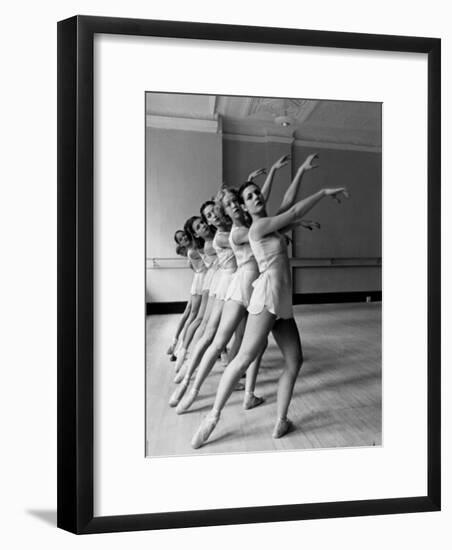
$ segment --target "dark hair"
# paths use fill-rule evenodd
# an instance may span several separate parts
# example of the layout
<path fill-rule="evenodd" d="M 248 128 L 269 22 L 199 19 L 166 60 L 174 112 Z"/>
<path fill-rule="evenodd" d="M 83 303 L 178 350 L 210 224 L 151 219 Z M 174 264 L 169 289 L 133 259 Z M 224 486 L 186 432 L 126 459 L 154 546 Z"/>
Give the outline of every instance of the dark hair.
<path fill-rule="evenodd" d="M 204 239 L 195 235 L 193 228 L 193 223 L 196 219 L 200 219 L 200 216 L 192 216 L 185 222 L 184 226 L 184 230 L 193 246 L 198 249 L 202 249 L 204 246 Z"/>
<path fill-rule="evenodd" d="M 186 247 L 181 245 L 177 245 L 176 250 L 177 255 L 178 255 L 186 257 L 187 255 L 187 249 Z"/>

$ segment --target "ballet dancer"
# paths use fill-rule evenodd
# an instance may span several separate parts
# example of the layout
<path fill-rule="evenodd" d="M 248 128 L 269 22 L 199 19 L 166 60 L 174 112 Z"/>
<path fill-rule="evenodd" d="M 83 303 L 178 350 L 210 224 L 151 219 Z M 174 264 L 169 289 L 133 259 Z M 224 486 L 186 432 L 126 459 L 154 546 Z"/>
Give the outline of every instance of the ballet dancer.
<path fill-rule="evenodd" d="M 298 225 L 304 215 L 326 197 L 331 197 L 339 202 L 341 197 L 349 197 L 345 188 L 324 189 L 300 201 L 284 212 L 273 216 L 267 216 L 265 201 L 258 186 L 253 183 L 246 183 L 239 190 L 243 200 L 244 208 L 251 216 L 252 222 L 249 232 L 249 242 L 259 267 L 260 275 L 254 284 L 254 288 L 248 308 L 248 316 L 243 340 L 239 351 L 222 375 L 212 410 L 207 415 L 194 435 L 191 443 L 193 448 L 198 448 L 205 443 L 219 421 L 222 410 L 230 396 L 235 383 L 261 351 L 270 332 L 271 331 L 284 356 L 285 366 L 278 383 L 277 394 L 277 418 L 272 434 L 272 438 L 281 438 L 292 428 L 292 422 L 286 417 L 296 380 L 303 361 L 302 349 L 298 330 L 293 317 L 291 282 L 291 273 L 286 242 L 282 233 Z"/>
<path fill-rule="evenodd" d="M 233 223 L 230 235 L 230 243 L 237 260 L 238 268 L 229 287 L 219 327 L 212 343 L 206 351 L 202 359 L 192 386 L 177 407 L 176 412 L 180 414 L 187 411 L 195 400 L 204 381 L 212 369 L 221 350 L 229 340 L 234 332 L 242 325 L 247 313 L 247 309 L 252 292 L 252 285 L 259 275 L 259 269 L 249 244 L 248 232 L 251 220 L 242 207 L 242 202 L 238 191 L 234 189 L 222 189 L 217 196 L 218 200 Z M 262 355 L 266 346 L 266 342 L 261 351 L 252 363 L 246 373 L 246 380 L 245 393 L 243 404 L 244 409 L 251 409 L 263 403 L 264 399 L 253 394 Z M 303 174 L 317 167 L 312 163 L 318 156 L 314 154 L 309 156 L 300 167 L 285 194 L 280 205 L 279 212 L 285 211 L 293 205 Z M 284 166 L 288 161 L 288 157 L 284 157 L 273 165 L 270 171 Z M 315 222 L 302 220 L 301 225 L 311 230 L 320 225 Z M 243 337 L 243 329 L 237 333 L 237 337 Z M 268 189 L 266 196 L 263 192 L 264 200 L 268 200 Z"/>
<path fill-rule="evenodd" d="M 214 237 L 213 244 L 218 256 L 219 276 L 210 289 L 210 296 L 214 296 L 215 300 L 210 311 L 207 322 L 188 365 L 176 375 L 175 382 L 182 382 L 181 386 L 174 391 L 169 400 L 170 406 L 177 406 L 188 386 L 192 374 L 202 358 L 204 353 L 212 342 L 220 322 L 228 288 L 236 268 L 235 256 L 229 241 L 229 234 L 232 223 L 230 218 L 225 215 L 223 207 L 214 201 L 206 201 L 201 207 L 201 215 L 206 223 L 214 228 L 216 232 Z M 269 196 L 276 171 L 286 165 L 290 157 L 286 154 L 272 166 L 269 171 L 263 187 L 264 196 Z M 236 334 L 230 353 L 231 359 L 237 353 L 243 334 L 244 326 L 238 325 Z M 266 172 L 261 168 L 249 174 L 248 178 L 254 178 Z M 235 389 L 244 389 L 239 382 L 235 385 Z M 178 355 L 178 362 L 183 359 Z M 227 340 L 223 347 L 227 345 Z"/>

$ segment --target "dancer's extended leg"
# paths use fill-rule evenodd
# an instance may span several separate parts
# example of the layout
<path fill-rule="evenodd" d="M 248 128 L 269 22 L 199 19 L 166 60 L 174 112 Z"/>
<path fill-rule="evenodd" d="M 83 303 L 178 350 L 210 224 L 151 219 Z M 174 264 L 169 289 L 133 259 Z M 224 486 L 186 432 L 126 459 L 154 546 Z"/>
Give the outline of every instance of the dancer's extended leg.
<path fill-rule="evenodd" d="M 188 347 L 190 344 L 193 336 L 202 320 L 207 305 L 208 299 L 208 293 L 206 292 L 201 295 L 194 295 L 194 299 L 195 297 L 197 303 L 199 300 L 199 305 L 196 311 L 196 314 L 187 329 L 184 338 L 182 347 L 178 355 L 176 363 L 176 372 L 178 371 L 184 362 Z"/>
<path fill-rule="evenodd" d="M 303 357 L 301 344 L 297 326 L 293 318 L 291 319 L 279 319 L 275 324 L 272 331 L 276 341 L 282 352 L 285 360 L 285 366 L 278 383 L 277 398 L 277 418 L 272 437 L 277 438 L 281 437 L 291 429 L 292 425 L 287 416 L 288 409 L 293 393 L 294 386 L 303 361 Z"/>
<path fill-rule="evenodd" d="M 221 317 L 222 312 L 225 302 L 221 300 L 216 299 L 212 307 L 212 310 L 204 333 L 196 344 L 187 366 L 184 377 L 179 387 L 172 394 L 169 401 L 170 406 L 175 406 L 177 405 L 187 389 L 192 375 L 202 358 L 203 354 L 212 342 L 215 336 Z"/>
<path fill-rule="evenodd" d="M 268 339 L 266 339 L 263 347 L 257 358 L 252 362 L 250 366 L 246 372 L 246 376 L 245 393 L 243 405 L 244 409 L 248 410 L 256 407 L 264 402 L 264 398 L 256 396 L 254 393 L 256 382 L 257 377 L 263 355 L 267 347 L 268 343 Z"/>
<path fill-rule="evenodd" d="M 276 317 L 265 309 L 260 314 L 249 314 L 242 344 L 238 353 L 234 360 L 226 368 L 220 381 L 216 396 L 214 405 L 211 411 L 202 422 L 200 427 L 192 439 L 192 446 L 196 449 L 205 443 L 215 427 L 219 419 L 222 410 L 233 390 L 236 383 L 252 362 L 258 355 L 262 349 L 268 334 L 272 328 Z"/>
<path fill-rule="evenodd" d="M 214 339 L 205 352 L 199 365 L 194 382 L 190 390 L 181 402 L 176 410 L 179 414 L 188 410 L 195 400 L 204 381 L 214 366 L 216 361 L 237 327 L 246 314 L 246 311 L 243 305 L 235 301 L 227 301 L 224 305 L 219 326 Z"/>
<path fill-rule="evenodd" d="M 180 335 L 190 314 L 192 297 L 191 295 L 190 298 L 187 302 L 185 309 L 177 325 L 175 334 L 170 346 L 167 351 L 167 354 L 171 356 L 171 360 L 173 360 L 175 348 L 177 344 Z"/>

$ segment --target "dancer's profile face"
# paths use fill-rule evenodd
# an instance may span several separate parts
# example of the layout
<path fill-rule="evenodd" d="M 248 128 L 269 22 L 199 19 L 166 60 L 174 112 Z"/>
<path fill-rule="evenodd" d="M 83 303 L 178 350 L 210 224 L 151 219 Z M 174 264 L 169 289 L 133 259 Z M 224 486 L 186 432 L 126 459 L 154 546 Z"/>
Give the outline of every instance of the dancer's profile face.
<path fill-rule="evenodd" d="M 192 224 L 192 228 L 195 235 L 196 236 L 205 239 L 210 235 L 210 232 L 208 227 L 204 221 L 200 218 L 196 218 L 193 222 Z"/>
<path fill-rule="evenodd" d="M 242 197 L 244 202 L 244 207 L 251 215 L 261 213 L 265 208 L 265 201 L 262 195 L 261 191 L 259 187 L 253 184 L 251 184 L 244 189 L 242 193 Z"/>
<path fill-rule="evenodd" d="M 242 215 L 242 210 L 241 205 L 237 197 L 232 193 L 225 193 L 224 198 L 223 196 L 222 202 L 225 212 L 228 217 L 232 219 L 240 219 Z"/>
<path fill-rule="evenodd" d="M 213 204 L 209 204 L 203 208 L 203 213 L 209 225 L 212 225 L 218 229 L 221 224 L 221 218 L 219 215 L 218 210 Z"/>

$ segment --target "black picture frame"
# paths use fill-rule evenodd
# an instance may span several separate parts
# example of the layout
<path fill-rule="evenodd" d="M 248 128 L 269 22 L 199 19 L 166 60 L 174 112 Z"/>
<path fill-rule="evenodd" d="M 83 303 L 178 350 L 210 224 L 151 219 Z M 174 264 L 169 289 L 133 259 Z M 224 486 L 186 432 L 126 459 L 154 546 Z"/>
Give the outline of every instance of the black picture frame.
<path fill-rule="evenodd" d="M 441 298 L 440 293 L 440 258 L 441 240 L 440 229 L 441 49 L 441 39 L 288 29 L 82 16 L 76 16 L 58 23 L 58 518 L 57 523 L 60 528 L 79 534 L 235 524 L 432 511 L 440 510 L 441 503 L 440 332 Z M 93 41 L 95 33 L 237 42 L 422 53 L 428 55 L 428 356 L 427 372 L 428 410 L 427 462 L 428 494 L 415 497 L 303 504 L 97 517 L 93 513 L 93 402 L 93 166 Z"/>

